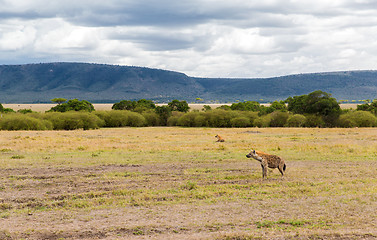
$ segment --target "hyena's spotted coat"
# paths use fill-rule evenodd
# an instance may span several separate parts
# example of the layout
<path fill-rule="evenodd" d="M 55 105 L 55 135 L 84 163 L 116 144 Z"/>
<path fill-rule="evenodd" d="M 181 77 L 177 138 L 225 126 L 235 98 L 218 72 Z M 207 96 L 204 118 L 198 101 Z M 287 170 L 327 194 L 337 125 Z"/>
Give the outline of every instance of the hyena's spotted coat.
<path fill-rule="evenodd" d="M 283 177 L 286 166 L 286 165 L 284 161 L 281 157 L 261 152 L 262 151 L 251 150 L 251 152 L 245 156 L 248 158 L 253 158 L 261 162 L 263 178 L 267 177 L 267 167 L 272 168 L 278 168 Z"/>

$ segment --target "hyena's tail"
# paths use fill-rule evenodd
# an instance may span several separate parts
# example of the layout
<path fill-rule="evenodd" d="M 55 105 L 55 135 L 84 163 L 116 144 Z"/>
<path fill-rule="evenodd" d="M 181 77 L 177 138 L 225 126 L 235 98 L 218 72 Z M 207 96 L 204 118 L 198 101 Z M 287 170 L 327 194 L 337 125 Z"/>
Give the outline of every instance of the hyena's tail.
<path fill-rule="evenodd" d="M 284 172 L 286 169 L 286 164 L 284 164 L 283 169 Z"/>

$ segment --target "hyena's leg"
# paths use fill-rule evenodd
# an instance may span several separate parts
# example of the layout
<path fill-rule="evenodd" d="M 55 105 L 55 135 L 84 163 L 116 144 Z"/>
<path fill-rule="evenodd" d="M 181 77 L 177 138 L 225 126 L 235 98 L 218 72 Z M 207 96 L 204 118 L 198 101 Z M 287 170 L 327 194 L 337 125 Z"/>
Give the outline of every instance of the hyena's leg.
<path fill-rule="evenodd" d="M 262 171 L 263 178 L 267 177 L 267 161 L 264 159 L 261 161 Z"/>
<path fill-rule="evenodd" d="M 278 168 L 282 176 L 284 176 L 283 167 L 283 165 L 281 164 L 279 164 Z"/>

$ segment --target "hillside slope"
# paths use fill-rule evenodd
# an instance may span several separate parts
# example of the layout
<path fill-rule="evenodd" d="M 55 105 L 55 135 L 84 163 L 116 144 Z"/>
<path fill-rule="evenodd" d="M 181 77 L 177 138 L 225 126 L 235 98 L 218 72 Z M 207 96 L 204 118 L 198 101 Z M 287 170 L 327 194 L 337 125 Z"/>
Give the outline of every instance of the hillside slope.
<path fill-rule="evenodd" d="M 199 97 L 207 101 L 216 100 L 220 102 L 242 100 L 260 100 L 269 101 L 285 99 L 290 96 L 306 94 L 315 90 L 320 90 L 328 92 L 338 99 L 356 100 L 377 98 L 377 71 L 355 71 L 320 73 L 292 75 L 280 77 L 268 78 L 235 79 L 217 78 L 200 78 L 190 77 L 182 73 L 157 69 L 139 67 L 78 63 L 46 63 L 42 64 L 12 65 L 0 65 L 0 103 L 26 103 L 49 102 L 53 98 L 59 97 L 84 99 L 93 102 L 114 102 L 126 99 L 134 100 L 143 98 L 155 100 L 160 102 L 175 99 L 186 100 L 190 102 Z"/>
<path fill-rule="evenodd" d="M 74 98 L 84 99 L 95 102 L 113 102 L 122 99 L 136 99 L 145 98 L 150 99 L 187 98 L 197 97 L 196 93 L 203 91 L 201 86 L 193 79 L 181 73 L 163 70 L 135 67 L 78 63 L 49 63 L 45 64 L 11 65 L 0 66 L 0 92 L 1 90 L 0 102 L 49 102 L 51 98 L 62 97 L 69 99 Z"/>
<path fill-rule="evenodd" d="M 344 71 L 340 72 L 316 73 L 292 75 L 270 78 L 233 79 L 217 79 L 213 78 L 203 79 L 196 79 L 208 91 L 224 98 L 238 98 L 239 100 L 250 99 L 263 99 L 269 101 L 279 99 L 285 99 L 290 96 L 295 96 L 309 93 L 317 90 L 321 90 L 330 93 L 339 100 L 352 100 L 377 99 L 377 71 Z"/>

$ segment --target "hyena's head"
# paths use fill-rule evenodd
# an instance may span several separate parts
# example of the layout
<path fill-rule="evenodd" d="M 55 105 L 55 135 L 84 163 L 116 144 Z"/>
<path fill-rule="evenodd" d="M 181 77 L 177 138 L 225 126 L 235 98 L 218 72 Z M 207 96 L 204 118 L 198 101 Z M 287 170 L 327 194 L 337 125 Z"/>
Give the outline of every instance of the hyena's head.
<path fill-rule="evenodd" d="M 251 150 L 249 154 L 246 155 L 247 158 L 253 158 L 258 160 L 260 157 L 255 150 Z"/>
<path fill-rule="evenodd" d="M 249 154 L 246 155 L 247 158 L 250 158 L 257 153 L 256 152 L 255 150 L 251 150 Z"/>
<path fill-rule="evenodd" d="M 218 135 L 216 135 L 215 138 L 218 138 Z"/>

